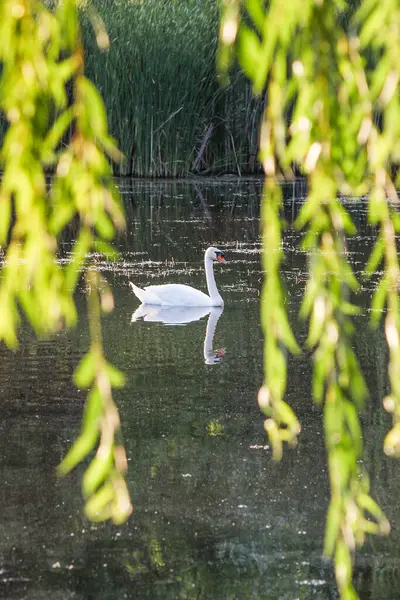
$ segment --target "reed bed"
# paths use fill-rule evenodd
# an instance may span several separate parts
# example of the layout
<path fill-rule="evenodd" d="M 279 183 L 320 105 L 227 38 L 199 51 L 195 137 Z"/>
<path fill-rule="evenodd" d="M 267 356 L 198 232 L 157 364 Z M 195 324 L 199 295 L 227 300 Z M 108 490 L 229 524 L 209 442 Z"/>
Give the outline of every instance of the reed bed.
<path fill-rule="evenodd" d="M 100 90 L 106 104 L 111 132 L 117 140 L 126 160 L 119 165 L 119 174 L 143 177 L 181 177 L 193 173 L 215 174 L 230 173 L 242 174 L 258 172 L 257 152 L 259 119 L 262 109 L 262 99 L 252 97 L 251 88 L 239 70 L 233 74 L 231 84 L 223 90 L 219 84 L 215 63 L 215 56 L 218 38 L 218 8 L 215 0 L 146 0 L 138 2 L 126 0 L 94 0 L 81 6 L 86 54 L 86 72 Z M 98 49 L 90 17 L 90 8 L 94 6 L 103 19 L 111 42 L 109 50 L 105 52 Z"/>

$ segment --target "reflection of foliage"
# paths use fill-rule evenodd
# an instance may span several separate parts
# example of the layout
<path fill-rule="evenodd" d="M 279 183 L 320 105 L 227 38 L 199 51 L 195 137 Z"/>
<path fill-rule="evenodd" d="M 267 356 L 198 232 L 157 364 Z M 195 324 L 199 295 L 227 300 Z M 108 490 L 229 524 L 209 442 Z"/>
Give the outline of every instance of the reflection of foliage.
<path fill-rule="evenodd" d="M 214 419 L 207 424 L 207 432 L 209 436 L 214 437 L 218 436 L 223 434 L 224 426 L 220 423 L 219 419 Z"/>
<path fill-rule="evenodd" d="M 119 159 L 119 153 L 108 133 L 104 108 L 99 93 L 83 74 L 83 56 L 75 1 L 66 0 L 56 6 L 52 12 L 36 0 L 5 0 L 0 7 L 1 107 L 9 121 L 1 156 L 3 175 L 0 193 L 0 243 L 6 248 L 0 288 L 0 338 L 11 347 L 16 347 L 20 306 L 37 333 L 58 331 L 65 324 L 69 326 L 76 323 L 76 311 L 73 296 L 87 253 L 92 249 L 113 252 L 108 243 L 117 229 L 124 226 L 124 218 L 118 195 L 110 179 L 111 170 L 107 157 Z M 119 505 L 118 522 L 127 516 L 131 509 L 124 480 L 120 475 L 124 461 L 121 452 L 113 447 L 113 438 L 117 423 L 116 408 L 112 408 L 111 389 L 119 375 L 106 363 L 97 331 L 100 326 L 100 309 L 97 291 L 92 291 L 89 300 L 93 338 L 91 348 L 77 376 L 79 383 L 93 384 L 87 407 L 88 416 L 82 434 L 86 433 L 93 411 L 97 416 L 91 423 L 91 444 L 82 444 L 82 436 L 62 467 L 64 472 L 82 460 L 95 444 L 100 430 L 101 437 L 98 455 L 88 470 L 84 484 L 85 495 L 91 496 L 87 506 L 87 513 L 98 518 L 99 514 L 89 502 L 94 502 L 97 485 L 111 476 L 113 485 L 107 497 Z M 73 218 L 79 220 L 80 228 L 69 265 L 64 267 L 57 263 L 58 239 Z M 44 167 L 51 167 L 56 173 L 50 191 L 47 191 Z M 74 132 L 70 143 L 59 152 L 60 142 L 68 128 Z M 102 308 L 110 308 L 111 293 L 101 289 Z M 96 464 L 106 453 L 108 458 L 100 477 Z M 97 278 L 93 274 L 88 278 L 92 287 L 97 287 Z M 88 472 L 92 477 L 88 485 Z"/>
<path fill-rule="evenodd" d="M 165 563 L 162 552 L 161 544 L 157 539 L 153 538 L 150 542 L 150 550 L 149 548 L 151 564 L 158 570 L 165 567 Z"/>
<path fill-rule="evenodd" d="M 259 404 L 269 417 L 265 423 L 276 457 L 281 455 L 282 441 L 294 442 L 299 430 L 296 418 L 282 398 L 286 380 L 285 349 L 296 350 L 284 308 L 279 271 L 281 258 L 281 196 L 277 182 L 277 171 L 289 172 L 292 162 L 296 163 L 309 178 L 309 194 L 297 222 L 298 228 L 306 228 L 304 247 L 310 255 L 310 275 L 301 312 L 310 319 L 308 344 L 314 351 L 313 391 L 315 400 L 324 403 L 325 433 L 332 495 L 325 538 L 325 553 L 334 557 L 337 583 L 343 598 L 356 598 L 351 582 L 353 549 L 363 543 L 365 533 L 388 531 L 388 523 L 377 505 L 369 495 L 368 477 L 357 464 L 362 454 L 361 432 L 357 412 L 365 395 L 365 386 L 352 345 L 352 317 L 357 311 L 347 297 L 358 285 L 347 258 L 345 236 L 354 233 L 354 223 L 337 198 L 339 193 L 358 195 L 369 193 L 369 221 L 381 230 L 367 267 L 370 275 L 384 262 L 384 273 L 373 299 L 374 322 L 378 322 L 383 308 L 387 306 L 385 329 L 389 352 L 390 395 L 384 399 L 384 407 L 394 415 L 394 426 L 386 438 L 384 448 L 388 455 L 400 455 L 400 308 L 397 287 L 400 274 L 394 233 L 399 230 L 399 217 L 388 201 L 399 201 L 391 177 L 391 165 L 399 161 L 400 117 L 399 85 L 400 7 L 391 0 L 365 0 L 352 18 L 351 35 L 343 25 L 349 21 L 348 3 L 338 2 L 271 1 L 268 6 L 261 0 L 226 0 L 221 28 L 219 62 L 224 75 L 235 53 L 258 94 L 267 93 L 267 106 L 261 126 L 260 157 L 266 176 L 262 213 L 263 242 L 265 250 L 264 264 L 267 274 L 264 286 L 262 316 L 265 335 L 265 385 L 259 393 Z"/>

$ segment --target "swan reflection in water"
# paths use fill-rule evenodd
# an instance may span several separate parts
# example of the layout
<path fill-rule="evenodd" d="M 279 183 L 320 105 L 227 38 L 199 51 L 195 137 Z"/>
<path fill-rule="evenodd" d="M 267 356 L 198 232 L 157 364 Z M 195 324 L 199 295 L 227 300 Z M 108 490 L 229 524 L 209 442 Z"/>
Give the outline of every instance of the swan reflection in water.
<path fill-rule="evenodd" d="M 222 362 L 224 357 L 225 351 L 224 347 L 214 352 L 212 344 L 217 323 L 223 312 L 223 307 L 215 307 L 165 306 L 161 306 L 141 304 L 132 315 L 131 322 L 134 322 L 140 319 L 147 322 L 157 322 L 172 326 L 179 325 L 185 325 L 191 322 L 197 321 L 209 314 L 204 341 L 203 352 L 204 360 L 207 365 L 217 364 Z"/>

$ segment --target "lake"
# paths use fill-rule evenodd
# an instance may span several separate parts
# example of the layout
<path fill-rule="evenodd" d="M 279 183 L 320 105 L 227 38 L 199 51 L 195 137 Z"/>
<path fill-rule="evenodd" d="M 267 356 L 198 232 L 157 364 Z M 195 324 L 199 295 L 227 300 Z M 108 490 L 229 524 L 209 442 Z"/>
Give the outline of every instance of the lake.
<path fill-rule="evenodd" d="M 134 507 L 133 515 L 125 525 L 91 524 L 83 517 L 80 484 L 83 467 L 60 481 L 54 472 L 79 430 L 85 395 L 71 384 L 72 372 L 88 346 L 86 306 L 82 283 L 78 296 L 79 327 L 38 342 L 26 325 L 21 328 L 21 348 L 13 354 L 1 346 L 0 375 L 1 404 L 0 439 L 0 598 L 31 599 L 233 600 L 330 600 L 338 598 L 331 565 L 321 557 L 325 516 L 329 495 L 320 407 L 313 406 L 311 395 L 311 360 L 306 354 L 290 360 L 287 399 L 298 414 L 303 429 L 296 449 L 286 449 L 282 462 L 273 464 L 256 398 L 262 379 L 262 338 L 259 325 L 259 307 L 262 276 L 260 265 L 259 202 L 262 184 L 258 179 L 180 182 L 120 182 L 127 214 L 127 231 L 116 240 L 121 256 L 114 265 L 95 255 L 92 259 L 114 288 L 115 311 L 103 319 L 104 343 L 108 358 L 127 374 L 127 386 L 115 393 L 129 462 L 128 483 Z M 368 326 L 368 303 L 373 283 L 364 283 L 359 297 L 365 311 L 357 320 L 356 347 L 371 393 L 362 419 L 365 437 L 365 463 L 370 473 L 373 496 L 381 503 L 393 527 L 389 538 L 371 538 L 357 558 L 355 583 L 361 599 L 398 600 L 400 580 L 400 484 L 397 462 L 384 456 L 381 444 L 391 421 L 380 405 L 387 388 L 385 339 L 382 330 L 372 331 Z M 131 318 L 139 304 L 128 285 L 129 279 L 139 286 L 168 282 L 185 283 L 204 290 L 203 252 L 211 243 L 225 251 L 226 264 L 215 266 L 216 282 L 225 301 L 224 310 L 177 326 Z M 290 300 L 289 312 L 299 340 L 304 342 L 305 326 L 296 319 L 307 275 L 306 255 L 299 248 L 300 235 L 290 227 L 285 237 L 286 258 L 282 271 Z M 347 246 L 355 271 L 360 274 L 375 235 L 366 224 L 365 209 L 348 200 L 359 231 Z M 302 181 L 284 185 L 285 215 L 289 224 L 296 216 L 307 193 Z M 68 254 L 69 240 L 64 240 L 64 251 Z"/>

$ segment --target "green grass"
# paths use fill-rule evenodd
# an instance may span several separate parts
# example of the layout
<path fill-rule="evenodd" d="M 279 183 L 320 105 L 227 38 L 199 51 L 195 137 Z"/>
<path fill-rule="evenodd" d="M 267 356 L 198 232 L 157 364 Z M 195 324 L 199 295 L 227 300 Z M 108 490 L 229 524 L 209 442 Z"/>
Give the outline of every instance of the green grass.
<path fill-rule="evenodd" d="M 102 93 L 108 112 L 110 128 L 126 158 L 126 162 L 120 165 L 120 173 L 144 177 L 177 177 L 196 172 L 206 173 L 250 173 L 260 170 L 257 162 L 258 126 L 262 105 L 261 100 L 252 98 L 250 86 L 239 72 L 234 73 L 231 84 L 223 90 L 219 85 L 215 64 L 218 35 L 218 12 L 215 0 L 144 0 L 140 2 L 96 0 L 95 5 L 104 22 L 111 41 L 110 50 L 101 52 L 97 46 L 87 7 L 82 6 L 84 31 L 86 72 Z"/>

